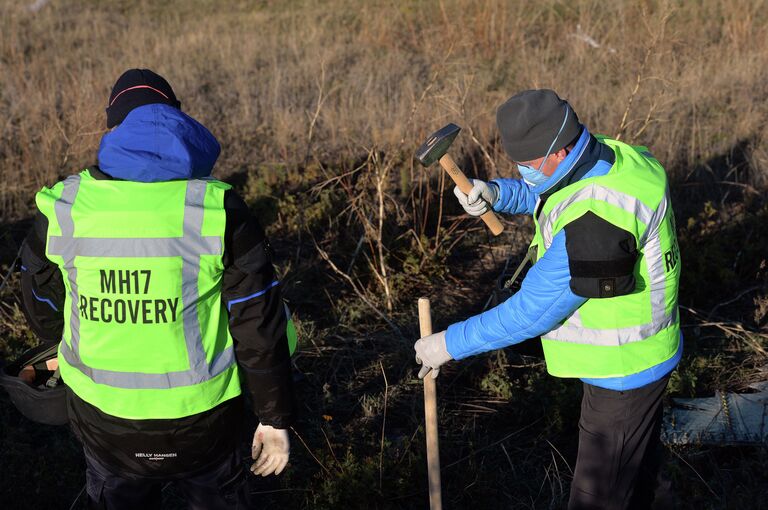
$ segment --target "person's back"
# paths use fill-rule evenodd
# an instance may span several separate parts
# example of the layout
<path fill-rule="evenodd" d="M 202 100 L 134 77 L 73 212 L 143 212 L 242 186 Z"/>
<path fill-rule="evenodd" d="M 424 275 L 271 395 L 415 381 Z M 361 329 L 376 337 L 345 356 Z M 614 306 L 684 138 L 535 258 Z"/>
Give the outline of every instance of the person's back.
<path fill-rule="evenodd" d="M 244 469 L 236 452 L 243 420 L 240 380 L 244 380 L 260 423 L 254 438 L 254 473 L 280 473 L 288 459 L 288 431 L 294 412 L 289 354 L 296 343 L 272 265 L 267 237 L 240 198 L 226 184 L 208 177 L 221 149 L 209 131 L 184 113 L 166 81 L 148 70 L 130 70 L 115 83 L 107 113 L 110 132 L 104 135 L 99 152 L 99 164 L 38 193 L 36 200 L 40 213 L 24 247 L 22 285 L 26 313 L 34 330 L 46 341 L 61 341 L 58 354 L 62 377 L 70 389 L 69 414 L 75 431 L 86 449 L 89 498 L 110 508 L 135 507 L 157 499 L 161 480 L 176 480 L 194 508 L 226 508 L 231 500 L 246 501 Z"/>

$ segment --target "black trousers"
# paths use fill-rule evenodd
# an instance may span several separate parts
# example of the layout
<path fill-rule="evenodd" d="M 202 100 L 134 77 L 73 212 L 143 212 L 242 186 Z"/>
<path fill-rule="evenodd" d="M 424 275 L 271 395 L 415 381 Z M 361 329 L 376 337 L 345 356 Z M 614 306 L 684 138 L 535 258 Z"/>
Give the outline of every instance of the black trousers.
<path fill-rule="evenodd" d="M 241 461 L 241 455 L 234 450 L 221 461 L 198 473 L 181 478 L 155 479 L 130 479 L 115 474 L 85 448 L 88 508 L 102 510 L 155 510 L 161 508 L 161 492 L 164 485 L 170 482 L 175 484 L 186 500 L 191 510 L 250 509 L 251 505 L 246 475 L 247 471 Z"/>
<path fill-rule="evenodd" d="M 578 454 L 568 507 L 569 510 L 601 510 L 648 509 L 652 505 L 660 461 L 660 429 L 662 414 L 662 400 L 669 376 L 638 389 L 624 391 L 613 391 L 585 384 L 581 408 Z"/>

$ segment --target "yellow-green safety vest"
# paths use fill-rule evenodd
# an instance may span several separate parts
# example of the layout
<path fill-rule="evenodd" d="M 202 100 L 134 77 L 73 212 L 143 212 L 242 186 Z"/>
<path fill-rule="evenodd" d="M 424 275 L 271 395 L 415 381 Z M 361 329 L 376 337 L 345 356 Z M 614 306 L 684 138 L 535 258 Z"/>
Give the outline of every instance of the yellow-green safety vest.
<path fill-rule="evenodd" d="M 48 218 L 46 256 L 59 266 L 65 283 L 64 329 L 58 355 L 62 378 L 79 397 L 110 415 L 128 419 L 173 419 L 206 411 L 242 393 L 232 339 L 228 329 L 228 315 L 221 296 L 225 224 L 224 194 L 231 186 L 219 181 L 198 179 L 150 183 L 94 179 L 87 169 L 49 188 L 43 188 L 36 196 L 37 209 Z M 288 329 L 291 352 L 295 347 L 295 329 L 289 320 Z"/>
<path fill-rule="evenodd" d="M 606 221 L 633 234 L 638 248 L 638 257 L 634 269 L 636 288 L 631 294 L 616 297 L 588 299 L 580 308 L 559 326 L 543 336 L 542 341 L 548 372 L 554 376 L 590 378 L 620 377 L 637 373 L 670 359 L 677 351 L 680 339 L 678 292 L 681 266 L 673 213 L 669 196 L 666 173 L 660 164 L 645 147 L 636 147 L 598 135 L 598 140 L 615 150 L 615 162 L 607 174 L 580 180 L 552 194 L 534 216 L 536 231 L 531 246 L 536 252 L 534 260 L 539 260 L 550 246 L 555 236 L 568 224 L 590 211 Z"/>

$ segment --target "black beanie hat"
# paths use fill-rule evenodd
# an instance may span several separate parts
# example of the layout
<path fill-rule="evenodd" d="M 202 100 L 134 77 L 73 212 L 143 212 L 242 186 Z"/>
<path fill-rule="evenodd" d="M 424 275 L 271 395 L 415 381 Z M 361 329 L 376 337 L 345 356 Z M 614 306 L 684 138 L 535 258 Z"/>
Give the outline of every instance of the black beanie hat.
<path fill-rule="evenodd" d="M 508 156 L 515 162 L 531 161 L 547 155 L 547 150 L 552 146 L 551 153 L 556 152 L 565 147 L 579 136 L 581 127 L 578 117 L 570 105 L 553 91 L 546 89 L 527 90 L 514 95 L 498 108 L 496 114 L 497 124 L 501 137 L 503 147 Z M 558 136 L 561 125 L 562 130 Z M 556 136 L 557 140 L 552 144 Z"/>
<path fill-rule="evenodd" d="M 130 69 L 120 76 L 113 87 L 106 110 L 107 116 L 107 127 L 111 128 L 121 123 L 124 119 L 133 109 L 144 105 L 158 103 L 166 104 L 180 109 L 180 104 L 168 82 L 161 76 L 148 69 Z"/>

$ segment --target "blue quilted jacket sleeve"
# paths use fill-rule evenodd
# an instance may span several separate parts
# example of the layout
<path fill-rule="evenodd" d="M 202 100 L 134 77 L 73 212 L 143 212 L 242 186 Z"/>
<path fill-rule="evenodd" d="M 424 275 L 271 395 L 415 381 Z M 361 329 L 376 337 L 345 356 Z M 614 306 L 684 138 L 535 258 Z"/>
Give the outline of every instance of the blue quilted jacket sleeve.
<path fill-rule="evenodd" d="M 448 352 L 456 360 L 480 353 L 505 347 L 547 333 L 568 317 L 585 302 L 586 298 L 575 295 L 569 287 L 570 273 L 565 240 L 565 231 L 561 231 L 555 237 L 551 246 L 540 260 L 530 269 L 522 283 L 521 290 L 496 307 L 466 320 L 449 326 L 446 335 L 446 344 Z"/>
<path fill-rule="evenodd" d="M 493 207 L 496 212 L 512 214 L 524 214 L 533 215 L 538 197 L 523 180 L 507 178 L 509 179 L 497 179 L 490 181 L 498 186 L 499 190 L 499 197 Z"/>

